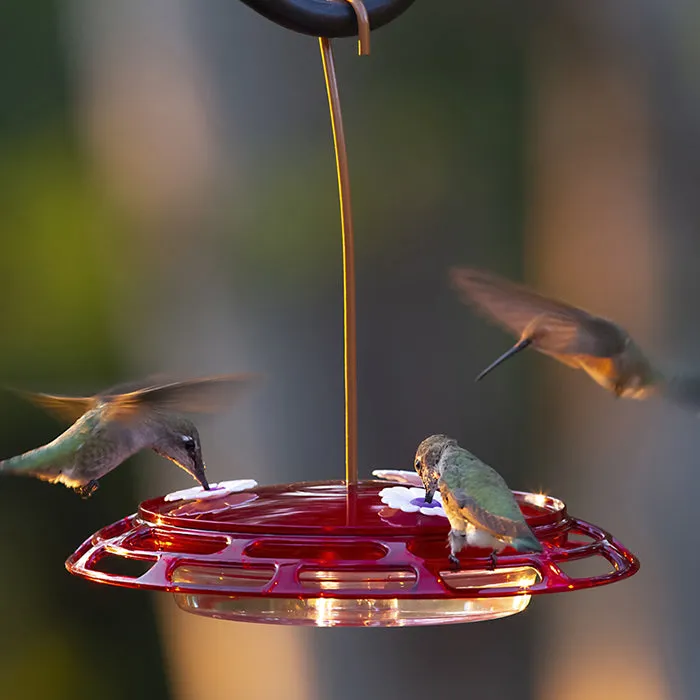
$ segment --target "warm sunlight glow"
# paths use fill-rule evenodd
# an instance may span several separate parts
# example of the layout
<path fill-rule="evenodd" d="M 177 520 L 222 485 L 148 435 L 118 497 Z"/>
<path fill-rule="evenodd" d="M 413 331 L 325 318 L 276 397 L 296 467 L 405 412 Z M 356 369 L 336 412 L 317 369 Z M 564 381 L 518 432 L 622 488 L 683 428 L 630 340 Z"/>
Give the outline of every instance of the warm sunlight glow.
<path fill-rule="evenodd" d="M 451 570 L 441 571 L 440 575 L 448 587 L 459 591 L 475 589 L 494 588 L 509 588 L 516 587 L 526 589 L 540 580 L 540 573 L 533 566 L 520 566 L 494 569 L 462 570 L 455 571 Z"/>
<path fill-rule="evenodd" d="M 483 621 L 506 617 L 523 611 L 530 602 L 531 596 L 524 593 L 519 595 L 489 598 L 448 599 L 384 598 L 337 598 L 329 597 L 303 598 L 241 597 L 207 594 L 174 594 L 178 606 L 187 611 L 229 620 L 267 622 L 278 622 L 282 620 L 288 623 L 325 627 L 340 626 L 362 626 L 367 627 L 442 624 Z"/>
<path fill-rule="evenodd" d="M 533 499 L 532 499 L 534 504 L 540 507 L 544 507 L 547 499 L 547 495 L 543 493 L 539 493 L 537 494 L 533 494 Z"/>

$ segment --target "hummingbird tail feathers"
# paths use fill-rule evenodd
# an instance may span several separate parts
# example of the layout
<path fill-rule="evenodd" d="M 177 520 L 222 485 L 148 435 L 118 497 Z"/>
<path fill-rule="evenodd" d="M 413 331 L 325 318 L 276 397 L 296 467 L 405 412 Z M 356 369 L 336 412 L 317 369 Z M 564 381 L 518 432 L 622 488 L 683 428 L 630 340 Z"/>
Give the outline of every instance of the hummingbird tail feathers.
<path fill-rule="evenodd" d="M 27 476 L 31 475 L 28 471 L 22 459 L 24 455 L 20 455 L 15 457 L 11 457 L 0 461 L 0 476 L 9 475 Z"/>
<path fill-rule="evenodd" d="M 512 546 L 518 553 L 541 552 L 543 549 L 541 544 L 537 538 L 532 534 L 530 534 L 515 538 L 512 541 Z"/>
<path fill-rule="evenodd" d="M 17 466 L 15 458 L 7 458 L 9 459 L 0 460 L 0 474 L 10 474 L 17 473 Z"/>

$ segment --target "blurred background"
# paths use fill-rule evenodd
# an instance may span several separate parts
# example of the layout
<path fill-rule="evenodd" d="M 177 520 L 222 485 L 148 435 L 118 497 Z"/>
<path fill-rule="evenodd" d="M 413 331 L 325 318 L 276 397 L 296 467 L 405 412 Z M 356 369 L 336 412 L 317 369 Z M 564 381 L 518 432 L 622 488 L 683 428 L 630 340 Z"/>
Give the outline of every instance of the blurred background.
<path fill-rule="evenodd" d="M 170 598 L 88 584 L 63 570 L 64 559 L 96 529 L 134 511 L 141 499 L 191 485 L 187 475 L 155 456 L 140 455 L 104 479 L 101 490 L 86 503 L 63 487 L 8 477 L 0 490 L 0 696 L 13 699 L 172 698 L 176 700 L 410 698 L 453 692 L 491 698 L 661 700 L 700 697 L 700 608 L 697 603 L 696 458 L 700 441 L 697 418 L 664 403 L 617 401 L 584 376 L 534 353 L 520 357 L 476 387 L 473 376 L 513 341 L 459 305 L 445 278 L 453 263 L 485 267 L 618 320 L 654 356 L 680 366 L 697 366 L 700 235 L 700 157 L 700 7 L 681 0 L 430 2 L 419 0 L 401 19 L 373 35 L 371 58 L 357 58 L 354 40 L 335 42 L 353 182 L 357 245 L 361 475 L 375 468 L 410 468 L 416 444 L 432 432 L 448 432 L 501 472 L 514 489 L 543 490 L 566 500 L 571 512 L 610 530 L 641 557 L 642 569 L 632 580 L 587 592 L 534 599 L 526 613 L 510 619 L 473 625 L 397 630 L 294 629 L 207 620 L 180 612 Z M 4 3 L 0 28 L 1 383 L 41 391 L 92 393 L 118 381 L 164 371 L 196 376 L 213 372 L 262 371 L 268 380 L 224 415 L 201 426 L 210 480 L 253 476 L 261 482 L 343 477 L 341 262 L 336 184 L 329 122 L 317 41 L 279 28 L 231 0 L 14 0 Z M 0 397 L 0 455 L 10 456 L 48 441 L 65 427 L 5 392 Z"/>

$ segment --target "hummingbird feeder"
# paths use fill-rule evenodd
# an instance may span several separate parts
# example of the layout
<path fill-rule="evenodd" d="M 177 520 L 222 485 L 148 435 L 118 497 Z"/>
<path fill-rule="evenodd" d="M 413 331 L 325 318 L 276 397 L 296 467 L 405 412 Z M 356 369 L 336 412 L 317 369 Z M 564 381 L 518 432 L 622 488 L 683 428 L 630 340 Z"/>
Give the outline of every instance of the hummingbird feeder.
<path fill-rule="evenodd" d="M 98 531 L 67 560 L 68 570 L 93 581 L 119 586 L 172 592 L 182 610 L 212 617 L 240 621 L 326 626 L 402 626 L 480 621 L 508 616 L 525 610 L 532 595 L 570 591 L 613 583 L 637 572 L 638 560 L 620 543 L 600 528 L 569 516 L 562 500 L 538 494 L 514 492 L 528 523 L 545 548 L 541 554 L 500 554 L 495 568 L 481 550 L 467 550 L 458 571 L 448 564 L 446 542 L 449 527 L 445 518 L 385 506 L 380 494 L 389 482 L 374 480 L 348 485 L 342 481 L 308 482 L 256 487 L 233 493 L 192 489 L 194 498 L 170 501 L 167 496 L 142 502 L 137 513 Z M 595 577 L 573 577 L 565 572 L 563 564 L 598 556 L 608 563 L 609 572 Z M 114 574 L 114 559 L 137 560 L 148 570 L 138 575 Z M 405 472 L 404 482 L 418 476 Z"/>
<path fill-rule="evenodd" d="M 571 591 L 609 584 L 635 574 L 639 567 L 638 559 L 612 536 L 596 526 L 569 516 L 562 500 L 540 494 L 515 492 L 516 499 L 531 529 L 544 547 L 541 553 L 523 554 L 507 548 L 494 563 L 484 550 L 465 547 L 457 570 L 448 562 L 448 523 L 438 502 L 429 506 L 420 495 L 420 481 L 414 472 L 374 472 L 379 479 L 359 482 L 357 465 L 355 287 L 352 219 L 346 148 L 330 37 L 359 35 L 360 55 L 369 53 L 369 30 L 390 22 L 410 6 L 414 0 L 242 0 L 247 5 L 284 27 L 319 38 L 330 110 L 340 193 L 344 287 L 346 480 L 258 486 L 252 481 L 225 482 L 206 492 L 199 487 L 142 502 L 137 512 L 100 530 L 82 544 L 66 561 L 67 570 L 94 582 L 132 588 L 170 592 L 184 611 L 222 619 L 283 624 L 330 626 L 402 626 L 481 621 L 503 617 L 524 611 L 533 595 Z M 592 576 L 576 577 L 566 570 L 571 562 L 602 558 L 608 571 Z M 119 570 L 129 564 L 141 567 L 137 573 Z M 393 486 L 391 482 L 412 485 L 416 490 Z"/>

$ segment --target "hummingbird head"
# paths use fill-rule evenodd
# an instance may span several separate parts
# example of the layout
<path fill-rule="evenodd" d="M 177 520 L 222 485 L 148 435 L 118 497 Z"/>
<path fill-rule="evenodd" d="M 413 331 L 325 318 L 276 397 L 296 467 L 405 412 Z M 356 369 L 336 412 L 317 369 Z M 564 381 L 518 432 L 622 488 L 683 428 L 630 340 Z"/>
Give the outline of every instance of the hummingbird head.
<path fill-rule="evenodd" d="M 437 489 L 440 476 L 438 465 L 444 449 L 448 446 L 457 444 L 455 440 L 444 435 L 432 435 L 421 442 L 417 449 L 414 462 L 414 467 L 421 479 L 426 491 L 425 501 L 429 503 L 432 501 L 434 494 Z"/>
<path fill-rule="evenodd" d="M 202 456 L 200 438 L 196 427 L 189 419 L 179 416 L 168 416 L 167 420 L 160 421 L 158 428 L 158 438 L 151 447 L 155 452 L 168 459 L 187 472 L 206 490 L 210 489 L 205 473 L 205 466 Z"/>

